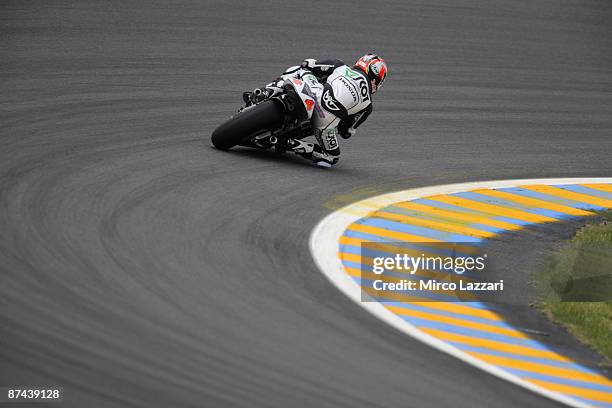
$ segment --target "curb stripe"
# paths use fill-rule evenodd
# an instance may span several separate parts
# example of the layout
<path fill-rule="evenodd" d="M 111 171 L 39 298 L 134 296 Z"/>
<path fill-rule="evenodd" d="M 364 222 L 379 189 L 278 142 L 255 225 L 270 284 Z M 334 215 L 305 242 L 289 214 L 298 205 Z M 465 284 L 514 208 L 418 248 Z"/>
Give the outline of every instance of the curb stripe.
<path fill-rule="evenodd" d="M 612 393 L 607 392 L 587 390 L 583 388 L 566 385 L 557 384 L 549 381 L 531 379 L 529 381 L 543 386 L 550 389 L 568 394 L 574 395 L 593 400 L 601 402 L 612 403 Z"/>
<path fill-rule="evenodd" d="M 575 368 L 585 372 L 593 372 L 588 369 L 583 367 L 577 366 L 569 360 L 562 361 L 543 357 L 536 357 L 512 353 L 505 351 L 493 350 L 486 348 L 457 343 L 462 350 L 493 355 L 494 356 L 504 357 L 518 359 L 522 361 L 545 364 L 560 368 L 575 367 Z M 604 387 L 606 386 L 594 385 L 598 387 Z M 528 371 L 524 371 L 524 373 L 529 373 Z M 590 384 L 589 382 L 584 384 Z"/>
<path fill-rule="evenodd" d="M 425 319 L 417 317 L 401 315 L 398 316 L 413 323 L 418 327 L 424 327 L 442 330 L 452 333 L 464 335 L 469 335 L 478 338 L 498 341 L 499 342 L 517 345 L 528 346 L 535 348 L 546 348 L 535 341 L 527 338 L 511 337 L 505 334 L 493 333 L 470 328 L 455 324 L 450 324 L 431 319 Z"/>
<path fill-rule="evenodd" d="M 468 192 L 464 193 L 457 193 L 456 196 L 479 202 L 508 208 L 512 208 L 535 215 L 539 215 L 556 219 L 556 220 L 571 217 L 565 213 L 543 208 L 533 207 L 534 206 L 529 207 L 513 201 L 507 200 L 503 198 L 490 196 L 475 192 Z"/>
<path fill-rule="evenodd" d="M 469 319 L 454 317 L 438 313 L 435 314 L 421 311 L 411 308 L 402 308 L 395 306 L 386 305 L 386 308 L 397 314 L 430 320 L 434 320 L 438 322 L 445 323 L 489 333 L 503 334 L 508 336 L 522 338 L 529 338 L 508 326 L 501 326 L 498 324 L 492 324 L 473 321 Z"/>
<path fill-rule="evenodd" d="M 522 188 L 550 195 L 557 197 L 565 198 L 580 202 L 599 206 L 603 208 L 607 208 L 612 207 L 612 200 L 602 199 L 584 194 L 572 192 L 564 189 L 551 186 L 543 185 L 535 185 L 531 186 L 522 186 Z"/>
<path fill-rule="evenodd" d="M 527 207 L 540 208 L 552 210 L 557 212 L 575 216 L 589 216 L 594 214 L 591 212 L 564 205 L 538 199 L 526 197 L 506 192 L 499 190 L 483 189 L 474 191 L 478 193 L 489 196 L 502 198 L 509 201 L 513 201 L 522 204 Z"/>
<path fill-rule="evenodd" d="M 456 343 L 465 344 L 473 346 L 502 351 L 523 356 L 528 356 L 559 360 L 560 361 L 570 361 L 570 360 L 545 348 L 534 348 L 527 346 L 509 344 L 488 339 L 477 338 L 454 333 L 447 332 L 435 329 L 424 329 L 424 331 L 435 336 L 437 338 L 446 340 L 450 343 Z"/>
<path fill-rule="evenodd" d="M 589 188 L 606 192 L 611 192 L 612 194 L 612 185 L 602 184 L 580 184 L 582 185 Z"/>
<path fill-rule="evenodd" d="M 411 234 L 413 235 L 422 237 L 426 239 L 434 239 L 438 242 L 443 242 L 447 241 L 454 242 L 480 242 L 481 239 L 465 235 L 455 234 L 424 227 L 417 226 L 394 221 L 385 220 L 380 218 L 372 218 L 368 217 L 367 219 L 358 221 L 357 225 L 376 227 L 384 229 L 384 230 Z"/>
<path fill-rule="evenodd" d="M 607 392 L 607 393 L 612 392 L 612 387 L 605 385 L 601 385 L 589 382 L 580 381 L 571 379 L 565 379 L 544 374 L 539 374 L 528 371 L 517 369 L 509 369 L 509 371 L 513 372 L 527 379 L 531 379 L 540 380 L 551 382 L 562 385 L 566 385 L 598 391 Z"/>
<path fill-rule="evenodd" d="M 522 361 L 511 358 L 488 355 L 480 353 L 470 352 L 470 354 L 474 355 L 481 359 L 499 366 L 519 369 L 540 374 L 547 374 L 568 379 L 579 379 L 601 385 L 610 385 L 610 381 L 598 374 L 592 374 L 584 372 L 585 371 L 566 368 L 559 368 L 544 364 Z"/>
<path fill-rule="evenodd" d="M 402 242 L 445 242 L 440 239 L 430 238 L 432 237 L 421 236 L 404 232 L 393 231 L 383 228 L 379 226 L 371 225 L 366 225 L 358 223 L 351 225 L 350 230 L 352 231 L 369 233 L 370 234 L 377 235 L 384 238 L 392 238 L 398 240 Z"/>
<path fill-rule="evenodd" d="M 554 222 L 556 220 L 550 217 L 533 214 L 507 207 L 496 205 L 482 203 L 451 195 L 436 195 L 428 198 L 430 199 L 459 206 L 476 210 L 494 216 L 499 216 L 508 217 L 530 223 Z"/>
<path fill-rule="evenodd" d="M 447 302 L 422 302 L 419 304 L 411 302 L 386 302 L 385 304 L 388 308 L 391 307 L 411 309 L 429 313 L 437 313 L 441 315 L 453 318 L 458 318 L 468 320 L 477 323 L 487 324 L 495 326 L 510 328 L 511 326 L 504 321 L 500 319 L 496 314 L 495 319 L 477 316 L 467 313 L 462 313 L 456 310 L 456 306 L 451 310 L 440 310 L 427 307 L 429 303 L 436 304 Z"/>
<path fill-rule="evenodd" d="M 590 188 L 580 185 L 561 185 L 557 187 L 559 187 L 569 191 L 588 195 L 605 199 L 612 200 L 612 193 Z"/>
<path fill-rule="evenodd" d="M 423 199 L 415 200 L 415 202 L 423 203 L 428 205 L 460 212 L 461 209 L 465 210 L 469 210 L 472 212 L 470 214 L 493 220 L 515 225 L 515 229 L 520 229 L 524 226 L 529 224 L 531 222 L 523 220 L 519 218 L 515 218 L 507 216 L 503 216 L 480 211 L 473 210 L 456 205 L 450 204 L 444 202 L 431 199 L 428 197 L 427 199 Z"/>
<path fill-rule="evenodd" d="M 509 192 L 519 195 L 536 198 L 556 204 L 560 204 L 568 206 L 579 209 L 588 210 L 593 210 L 597 211 L 606 209 L 600 206 L 568 199 L 560 197 L 553 196 L 536 191 L 529 190 L 522 188 L 514 188 L 510 189 L 500 189 L 500 191 Z"/>
<path fill-rule="evenodd" d="M 450 223 L 445 223 L 437 221 L 428 220 L 416 217 L 412 217 L 391 212 L 379 211 L 372 214 L 373 217 L 377 217 L 388 220 L 404 223 L 409 223 L 412 225 L 428 228 L 451 233 L 457 233 L 474 237 L 481 237 L 479 238 L 490 237 L 497 235 L 490 231 L 486 231 L 471 227 L 472 226 Z"/>
<path fill-rule="evenodd" d="M 415 211 L 416 214 L 431 214 L 442 222 L 447 221 L 455 222 L 459 224 L 466 222 L 472 222 L 476 224 L 484 224 L 498 229 L 498 231 L 511 230 L 519 227 L 515 224 L 495 220 L 491 218 L 479 215 L 449 210 L 424 204 L 420 204 L 415 201 L 411 202 L 401 203 L 390 207 L 397 207 L 409 210 Z"/>
<path fill-rule="evenodd" d="M 408 209 L 397 206 L 389 206 L 384 208 L 381 212 L 391 214 L 396 214 L 420 220 L 432 222 L 449 227 L 462 228 L 462 227 L 475 229 L 485 233 L 496 233 L 504 230 L 505 229 L 481 223 L 473 222 L 464 219 L 460 219 L 461 215 L 459 215 L 453 219 L 447 216 L 442 216 L 427 212 Z"/>

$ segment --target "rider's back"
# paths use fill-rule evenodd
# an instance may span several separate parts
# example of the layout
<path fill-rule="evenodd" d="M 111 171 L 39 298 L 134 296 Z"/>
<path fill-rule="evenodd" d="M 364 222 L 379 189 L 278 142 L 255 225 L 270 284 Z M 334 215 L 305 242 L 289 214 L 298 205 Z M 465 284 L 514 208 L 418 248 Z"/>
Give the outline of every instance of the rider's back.
<path fill-rule="evenodd" d="M 348 115 L 353 115 L 367 108 L 371 103 L 371 99 L 370 90 L 365 75 L 359 72 L 354 70 L 346 65 L 335 68 L 333 72 L 328 76 L 326 82 L 329 86 L 325 87 L 323 95 L 323 101 L 332 97 L 338 102 Z M 326 92 L 331 92 L 326 98 Z"/>

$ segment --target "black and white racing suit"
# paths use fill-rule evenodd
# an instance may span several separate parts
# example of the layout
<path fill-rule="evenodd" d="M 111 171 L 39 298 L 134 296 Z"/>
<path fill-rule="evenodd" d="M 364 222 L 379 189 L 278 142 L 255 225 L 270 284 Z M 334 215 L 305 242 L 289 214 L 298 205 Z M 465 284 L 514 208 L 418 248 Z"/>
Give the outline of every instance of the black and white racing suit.
<path fill-rule="evenodd" d="M 291 150 L 300 155 L 320 165 L 329 166 L 338 162 L 341 153 L 337 135 L 347 139 L 355 133 L 356 128 L 363 123 L 372 111 L 372 104 L 371 97 L 372 91 L 370 82 L 366 76 L 360 69 L 347 66 L 340 60 L 321 60 L 307 59 L 299 66 L 291 67 L 284 72 L 281 78 L 300 78 L 309 84 L 310 88 L 316 95 L 317 103 L 311 122 L 315 132 L 315 137 L 318 143 L 312 143 L 301 140 L 292 141 Z"/>

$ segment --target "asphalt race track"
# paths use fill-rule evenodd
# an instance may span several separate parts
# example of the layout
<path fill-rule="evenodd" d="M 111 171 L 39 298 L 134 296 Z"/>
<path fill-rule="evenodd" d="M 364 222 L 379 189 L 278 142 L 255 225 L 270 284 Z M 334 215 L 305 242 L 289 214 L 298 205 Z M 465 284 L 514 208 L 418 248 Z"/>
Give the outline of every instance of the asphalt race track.
<path fill-rule="evenodd" d="M 189 1 L 176 2 L 10 1 L 0 2 L 0 125 L 0 385 L 54 384 L 65 387 L 62 407 L 519 407 L 546 407 L 558 404 L 504 382 L 400 334 L 350 302 L 318 272 L 307 249 L 310 231 L 332 208 L 369 195 L 427 185 L 479 180 L 542 177 L 612 176 L 612 4 L 604 1 L 396 1 L 381 3 L 338 1 L 332 3 Z M 240 105 L 242 91 L 262 85 L 305 57 L 338 57 L 349 61 L 372 48 L 389 61 L 390 76 L 375 100 L 374 113 L 354 138 L 342 144 L 343 156 L 337 168 L 324 171 L 290 156 L 281 158 L 248 149 L 224 152 L 211 148 L 209 134 Z"/>

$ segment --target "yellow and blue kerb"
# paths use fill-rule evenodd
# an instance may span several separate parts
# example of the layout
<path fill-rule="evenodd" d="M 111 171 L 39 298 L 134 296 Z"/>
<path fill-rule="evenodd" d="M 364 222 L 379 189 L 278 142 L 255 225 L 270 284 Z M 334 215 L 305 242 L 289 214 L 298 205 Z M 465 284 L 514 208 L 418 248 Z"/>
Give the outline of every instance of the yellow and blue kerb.
<path fill-rule="evenodd" d="M 534 224 L 557 222 L 574 217 L 591 216 L 596 211 L 612 208 L 612 184 L 571 184 L 567 185 L 527 185 L 510 188 L 478 189 L 461 193 L 434 195 L 409 201 L 395 203 L 374 211 L 349 225 L 340 238 L 339 255 L 346 273 L 365 290 L 372 289 L 361 280 L 372 265 L 361 256 L 361 245 L 366 242 L 415 242 L 452 242 L 477 243 L 509 231 L 517 231 Z M 491 306 L 481 302 L 433 302 L 429 299 L 420 299 L 396 292 L 383 292 L 384 307 L 424 332 L 438 339 L 451 344 L 468 354 L 513 374 L 526 381 L 597 407 L 612 407 L 612 381 L 603 375 L 560 354 L 507 323 Z"/>

